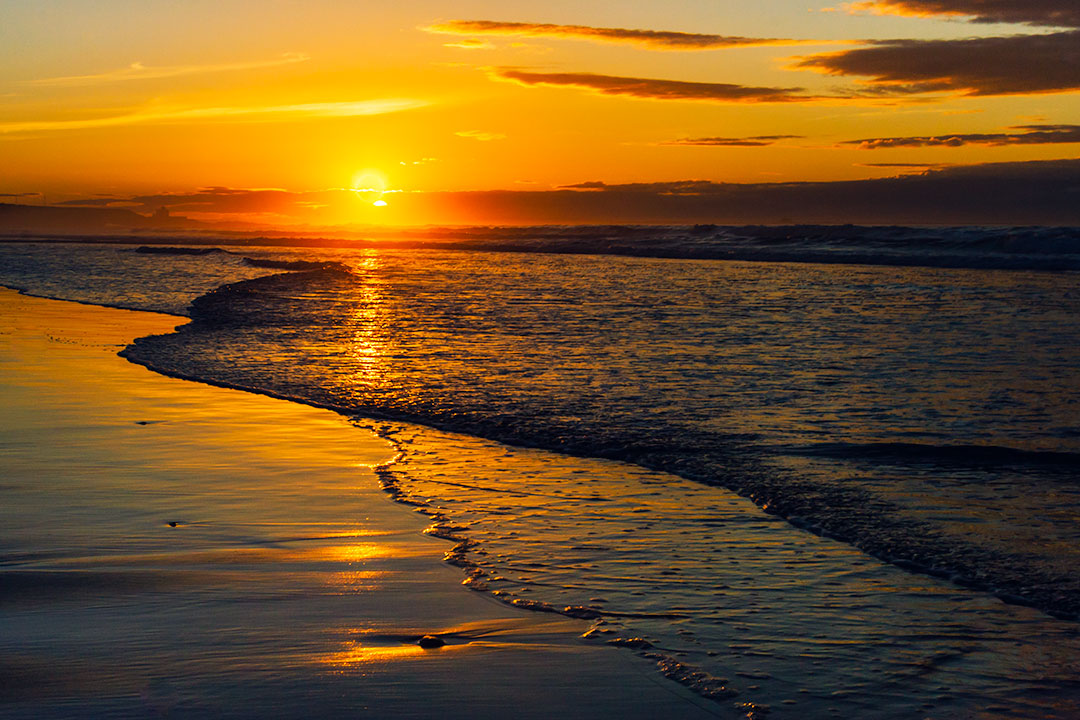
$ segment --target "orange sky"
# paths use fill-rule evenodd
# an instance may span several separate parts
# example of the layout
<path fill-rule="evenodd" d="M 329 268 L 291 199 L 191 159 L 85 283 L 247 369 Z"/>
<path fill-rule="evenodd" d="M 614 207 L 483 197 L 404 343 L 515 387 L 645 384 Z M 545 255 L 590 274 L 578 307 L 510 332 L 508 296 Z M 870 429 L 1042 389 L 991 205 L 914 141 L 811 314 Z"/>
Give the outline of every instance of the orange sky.
<path fill-rule="evenodd" d="M 301 212 L 271 206 L 259 212 L 185 207 L 184 215 L 209 219 L 234 217 L 276 224 L 421 223 L 447 220 L 416 202 L 394 204 L 403 194 L 464 191 L 542 191 L 585 182 L 650 183 L 696 180 L 730 183 L 830 181 L 886 177 L 942 166 L 1074 158 L 1080 145 L 1080 70 L 1080 22 L 1075 0 L 890 0 L 828 6 L 781 0 L 762 3 L 708 0 L 631 7 L 619 2 L 499 2 L 389 4 L 221 0 L 164 4 L 114 0 L 41 2 L 6 5 L 0 33 L 0 193 L 31 203 L 112 198 L 189 192 L 208 187 L 237 189 L 278 188 L 297 193 L 372 188 Z"/>

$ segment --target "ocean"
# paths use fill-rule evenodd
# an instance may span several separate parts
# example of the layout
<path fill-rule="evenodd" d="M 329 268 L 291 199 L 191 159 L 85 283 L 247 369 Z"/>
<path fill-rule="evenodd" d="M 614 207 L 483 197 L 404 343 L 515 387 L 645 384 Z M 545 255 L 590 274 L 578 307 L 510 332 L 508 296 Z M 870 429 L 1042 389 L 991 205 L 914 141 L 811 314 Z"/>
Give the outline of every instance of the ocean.
<path fill-rule="evenodd" d="M 591 619 L 587 640 L 656 658 L 663 674 L 718 700 L 736 698 L 776 717 L 804 715 L 807 698 L 823 713 L 848 717 L 1076 717 L 1080 704 L 1080 349 L 1080 230 L 1063 228 L 694 227 L 474 228 L 375 238 L 346 249 L 249 244 L 199 253 L 164 245 L 22 242 L 0 244 L 0 284 L 47 297 L 178 315 L 176 332 L 137 339 L 122 355 L 167 375 L 258 392 L 337 410 L 392 442 L 399 456 L 378 470 L 388 498 L 413 505 L 432 518 L 429 533 L 449 539 L 447 561 L 462 567 L 467 586 L 523 608 Z"/>

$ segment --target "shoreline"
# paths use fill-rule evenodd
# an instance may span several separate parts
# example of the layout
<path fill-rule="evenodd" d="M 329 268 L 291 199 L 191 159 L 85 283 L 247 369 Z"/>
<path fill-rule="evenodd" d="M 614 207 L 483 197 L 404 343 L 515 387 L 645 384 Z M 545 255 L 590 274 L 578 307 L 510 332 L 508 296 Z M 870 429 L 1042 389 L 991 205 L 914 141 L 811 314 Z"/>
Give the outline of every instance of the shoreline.
<path fill-rule="evenodd" d="M 640 466 L 513 446 L 406 422 L 361 419 L 270 396 L 166 377 L 115 356 L 133 337 L 169 331 L 175 317 L 29 297 L 0 291 L 0 380 L 8 411 L 0 425 L 0 679 L 0 718 L 97 716 L 284 717 L 370 713 L 408 717 L 730 717 L 859 715 L 956 717 L 1014 711 L 1017 717 L 1070 717 L 1072 663 L 1080 638 L 1074 627 L 979 593 L 875 561 L 849 545 L 800 530 L 737 495 Z M 444 647 L 421 648 L 423 635 L 439 636 Z"/>
<path fill-rule="evenodd" d="M 793 527 L 820 537 L 839 541 L 865 555 L 914 575 L 924 575 L 957 587 L 982 593 L 1008 604 L 1033 609 L 1050 618 L 1067 622 L 1080 622 L 1080 613 L 1073 612 L 1073 606 L 1021 594 L 1008 585 L 994 585 L 949 564 L 938 564 L 917 554 L 897 554 L 889 542 L 867 542 L 844 530 L 808 520 L 795 505 L 795 513 L 787 505 L 791 502 L 777 493 L 775 488 L 718 484 L 691 472 L 674 472 L 682 478 L 750 498 L 759 508 L 769 506 L 767 512 L 783 519 Z M 514 438 L 499 438 L 433 423 L 421 418 L 395 416 L 368 409 L 360 416 L 355 408 L 298 397 L 256 386 L 250 386 L 175 371 L 136 357 L 137 353 L 130 352 L 136 345 L 136 341 L 151 335 L 175 335 L 184 326 L 194 322 L 190 316 L 142 310 L 123 306 L 60 298 L 37 294 L 21 288 L 0 283 L 0 292 L 10 290 L 24 297 L 81 305 L 92 308 L 102 308 L 175 318 L 174 324 L 170 327 L 139 335 L 121 344 L 118 355 L 132 364 L 143 367 L 158 375 L 187 382 L 262 396 L 303 406 L 331 411 L 345 418 L 358 418 L 375 422 L 415 424 L 446 432 L 462 432 L 513 446 L 519 445 Z M 595 455 L 550 449 L 550 451 L 584 459 L 598 459 Z M 662 467 L 640 464 L 650 470 L 671 471 Z M 284 275 L 294 271 L 284 269 L 266 277 Z M 521 447 L 535 447 L 525 442 Z M 634 459 L 625 461 L 638 464 Z"/>
<path fill-rule="evenodd" d="M 7 478 L 2 487 L 0 623 L 11 629 L 2 643 L 0 717 L 63 717 L 78 712 L 115 717 L 145 716 L 147 709 L 178 716 L 299 717 L 364 709 L 377 715 L 467 717 L 550 717 L 714 717 L 724 708 L 662 677 L 653 664 L 630 653 L 580 640 L 588 622 L 519 610 L 461 587 L 461 572 L 440 560 L 450 544 L 420 534 L 428 519 L 396 504 L 380 489 L 373 468 L 391 458 L 388 444 L 333 412 L 263 395 L 163 377 L 114 354 L 136 336 L 171 331 L 179 317 L 45 299 L 3 289 L 0 293 L 0 358 L 7 411 L 0 432 Z M 442 636 L 446 647 L 426 651 L 414 643 L 425 633 Z"/>

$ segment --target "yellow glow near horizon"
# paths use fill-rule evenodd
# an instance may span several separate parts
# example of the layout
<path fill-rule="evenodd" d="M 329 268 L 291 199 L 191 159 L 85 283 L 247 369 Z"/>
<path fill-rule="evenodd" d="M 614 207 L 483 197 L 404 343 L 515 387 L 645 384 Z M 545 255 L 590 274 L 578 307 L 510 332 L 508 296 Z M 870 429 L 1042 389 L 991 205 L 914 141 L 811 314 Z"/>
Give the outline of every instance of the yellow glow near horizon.
<path fill-rule="evenodd" d="M 387 202 L 382 198 L 388 190 L 388 181 L 382 172 L 372 169 L 366 169 L 356 173 L 353 177 L 350 189 L 356 196 L 365 202 L 370 202 L 371 206 L 378 208 L 387 207 Z"/>
<path fill-rule="evenodd" d="M 380 171 L 368 168 L 360 171 L 353 176 L 350 189 L 356 192 L 371 192 L 382 193 L 386 191 L 388 182 L 384 174 Z"/>

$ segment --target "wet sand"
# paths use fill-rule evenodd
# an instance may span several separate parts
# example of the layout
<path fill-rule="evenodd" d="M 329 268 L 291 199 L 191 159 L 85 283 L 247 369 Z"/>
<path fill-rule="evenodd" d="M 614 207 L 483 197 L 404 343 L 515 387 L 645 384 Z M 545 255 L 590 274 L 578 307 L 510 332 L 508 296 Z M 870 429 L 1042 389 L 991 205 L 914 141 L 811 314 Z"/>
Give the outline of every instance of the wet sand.
<path fill-rule="evenodd" d="M 463 588 L 461 571 L 440 562 L 450 543 L 420 534 L 428 519 L 388 500 L 371 469 L 393 457 L 389 444 L 331 412 L 274 399 L 162 377 L 115 356 L 134 337 L 169 331 L 184 319 L 31 298 L 0 289 L 0 567 L 0 717 L 363 717 L 682 718 L 735 716 L 732 706 L 710 702 L 661 677 L 652 663 L 629 652 L 587 644 L 579 638 L 589 623 L 546 614 L 520 611 Z M 423 650 L 415 642 L 423 634 L 439 635 L 447 645 Z"/>

